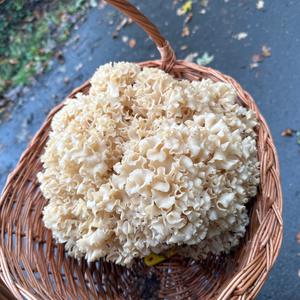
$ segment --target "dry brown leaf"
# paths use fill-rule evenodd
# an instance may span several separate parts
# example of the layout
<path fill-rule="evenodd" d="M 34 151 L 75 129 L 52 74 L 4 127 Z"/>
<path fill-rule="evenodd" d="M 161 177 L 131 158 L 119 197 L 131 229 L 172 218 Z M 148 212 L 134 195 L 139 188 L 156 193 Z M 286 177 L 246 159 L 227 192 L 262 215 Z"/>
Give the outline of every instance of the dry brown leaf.
<path fill-rule="evenodd" d="M 262 48 L 262 56 L 265 57 L 270 57 L 272 55 L 271 50 L 271 48 L 265 45 L 263 45 Z"/>
<path fill-rule="evenodd" d="M 265 45 L 263 45 L 260 54 L 254 54 L 252 57 L 252 61 L 250 65 L 250 69 L 253 69 L 258 67 L 259 65 L 259 63 L 263 62 L 266 58 L 271 56 L 272 55 L 270 47 L 268 47 Z"/>
<path fill-rule="evenodd" d="M 298 232 L 297 237 L 296 236 L 297 240 L 297 241 L 300 245 L 300 232 Z"/>
<path fill-rule="evenodd" d="M 136 40 L 132 38 L 132 39 L 129 40 L 128 44 L 131 48 L 135 48 L 136 46 Z"/>
<path fill-rule="evenodd" d="M 284 130 L 281 134 L 281 136 L 288 137 L 294 136 L 293 135 L 294 131 L 292 129 L 288 128 Z M 299 232 L 297 236 L 299 235 L 299 240 L 300 238 L 300 234 Z"/>
<path fill-rule="evenodd" d="M 187 16 L 184 21 L 184 24 L 188 24 L 192 19 L 193 18 L 193 14 L 191 11 Z"/>
<path fill-rule="evenodd" d="M 183 28 L 181 35 L 182 37 L 186 37 L 190 35 L 190 31 L 188 26 L 186 24 Z"/>

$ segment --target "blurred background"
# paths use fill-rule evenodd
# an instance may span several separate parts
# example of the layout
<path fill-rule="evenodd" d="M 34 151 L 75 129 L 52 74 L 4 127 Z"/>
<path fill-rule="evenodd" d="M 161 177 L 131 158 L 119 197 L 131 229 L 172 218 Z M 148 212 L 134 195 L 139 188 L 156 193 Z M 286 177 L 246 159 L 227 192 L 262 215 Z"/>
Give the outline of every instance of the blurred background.
<path fill-rule="evenodd" d="M 280 255 L 265 285 L 257 299 L 283 299 L 296 300 L 300 298 L 300 124 L 300 1 L 282 0 L 170 0 L 140 1 L 133 1 L 158 27 L 174 48 L 178 58 L 209 66 L 233 77 L 247 90 L 252 94 L 270 127 L 279 153 L 284 197 L 284 239 Z M 67 0 L 63 1 L 19 0 L 10 1 L 0 0 L 0 186 L 4 186 L 7 175 L 12 170 L 29 141 L 41 125 L 48 112 L 68 95 L 72 89 L 89 79 L 99 65 L 112 61 L 140 61 L 159 58 L 158 52 L 150 39 L 136 26 L 102 1 Z M 8 299 L 9 295 L 2 292 L 0 299 Z"/>

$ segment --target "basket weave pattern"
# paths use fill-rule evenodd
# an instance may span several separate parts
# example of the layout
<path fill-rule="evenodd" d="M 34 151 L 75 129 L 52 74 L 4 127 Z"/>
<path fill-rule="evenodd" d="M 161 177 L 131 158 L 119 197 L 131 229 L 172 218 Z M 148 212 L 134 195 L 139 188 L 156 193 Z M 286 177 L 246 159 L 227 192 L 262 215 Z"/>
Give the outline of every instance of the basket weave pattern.
<path fill-rule="evenodd" d="M 0 224 L 1 228 L 0 247 L 0 277 L 17 299 L 105 299 L 141 299 L 141 279 L 153 274 L 159 279 L 158 297 L 164 299 L 252 299 L 257 295 L 277 257 L 282 240 L 282 197 L 278 159 L 269 128 L 251 96 L 232 78 L 213 69 L 182 61 L 176 60 L 175 55 L 169 44 L 160 34 L 156 27 L 134 7 L 124 0 L 110 0 L 107 1 L 129 16 L 147 32 L 157 46 L 161 54 L 161 60 L 141 62 L 140 66 L 162 68 L 178 79 L 199 80 L 205 78 L 230 83 L 236 90 L 241 104 L 255 111 L 260 124 L 257 130 L 257 142 L 260 165 L 261 180 L 257 197 L 250 203 L 250 222 L 246 235 L 239 248 L 229 256 L 219 257 L 211 257 L 201 262 L 196 262 L 191 259 L 175 256 L 151 268 L 145 266 L 142 261 L 137 261 L 130 269 L 100 260 L 89 264 L 83 259 L 78 261 L 65 255 L 64 245 L 55 243 L 50 230 L 45 229 L 42 220 L 42 209 L 47 203 L 40 191 L 36 175 L 42 168 L 40 158 L 46 143 L 52 118 L 63 106 L 63 103 L 53 109 L 22 156 L 16 168 L 9 176 L 0 201 Z M 67 96 L 72 98 L 79 92 L 87 93 L 90 86 L 87 82 Z"/>

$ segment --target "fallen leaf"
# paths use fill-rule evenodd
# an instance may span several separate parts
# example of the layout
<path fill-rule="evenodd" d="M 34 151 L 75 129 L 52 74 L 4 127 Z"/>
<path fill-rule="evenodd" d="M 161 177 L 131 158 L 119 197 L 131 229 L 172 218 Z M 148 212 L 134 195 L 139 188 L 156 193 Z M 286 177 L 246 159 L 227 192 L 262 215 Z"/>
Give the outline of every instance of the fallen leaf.
<path fill-rule="evenodd" d="M 186 37 L 190 35 L 190 31 L 188 26 L 186 24 L 183 28 L 181 35 L 182 37 Z"/>
<path fill-rule="evenodd" d="M 247 38 L 248 34 L 249 33 L 244 32 L 240 32 L 238 33 L 234 35 L 233 34 L 233 38 L 238 40 L 242 40 L 246 38 Z"/>
<path fill-rule="evenodd" d="M 257 11 L 258 10 L 263 10 L 264 8 L 264 1 L 262 0 L 258 0 L 256 4 Z"/>
<path fill-rule="evenodd" d="M 188 62 L 193 62 L 196 57 L 198 57 L 198 52 L 192 52 L 194 53 L 190 53 L 183 59 Z"/>
<path fill-rule="evenodd" d="M 259 65 L 259 63 L 263 62 L 266 58 L 271 56 L 272 55 L 271 50 L 271 48 L 265 45 L 263 45 L 261 49 L 261 53 L 260 54 L 256 54 L 252 55 L 252 63 L 250 65 L 250 69 L 253 69 L 258 67 Z"/>
<path fill-rule="evenodd" d="M 180 15 L 184 15 L 192 10 L 193 1 L 191 0 L 189 0 L 185 2 L 177 11 L 177 15 L 182 16 Z"/>
<path fill-rule="evenodd" d="M 263 57 L 259 54 L 254 54 L 252 57 L 252 62 L 254 63 L 258 63 L 262 61 L 263 59 Z"/>
<path fill-rule="evenodd" d="M 210 64 L 214 59 L 214 55 L 209 55 L 208 52 L 204 52 L 204 53 L 201 57 L 197 58 L 196 62 L 197 62 L 198 65 L 202 65 L 204 66 Z"/>
<path fill-rule="evenodd" d="M 128 43 L 130 47 L 131 48 L 135 48 L 136 44 L 136 40 L 132 38 L 133 39 L 130 39 Z"/>
<path fill-rule="evenodd" d="M 285 129 L 281 134 L 281 136 L 285 137 L 289 137 L 293 136 L 294 132 L 295 131 L 289 128 Z M 300 236 L 299 237 L 300 239 Z"/>
<path fill-rule="evenodd" d="M 187 16 L 184 21 L 184 24 L 188 24 L 192 19 L 193 18 L 193 14 L 191 11 Z"/>
<path fill-rule="evenodd" d="M 263 45 L 262 48 L 262 56 L 266 57 L 270 57 L 272 55 L 271 50 L 271 48 L 265 45 Z"/>
<path fill-rule="evenodd" d="M 296 237 L 298 243 L 300 244 L 300 233 L 299 231 Z"/>
<path fill-rule="evenodd" d="M 129 22 L 128 23 L 128 18 L 124 17 L 116 27 L 112 35 L 113 38 L 117 38 L 119 34 L 119 33 L 123 27 L 125 27 Z"/>
<path fill-rule="evenodd" d="M 259 64 L 257 63 L 251 63 L 250 65 L 250 69 L 253 69 L 258 68 Z"/>
<path fill-rule="evenodd" d="M 188 45 L 183 45 L 180 47 L 180 51 L 181 49 L 183 51 L 188 49 Z"/>

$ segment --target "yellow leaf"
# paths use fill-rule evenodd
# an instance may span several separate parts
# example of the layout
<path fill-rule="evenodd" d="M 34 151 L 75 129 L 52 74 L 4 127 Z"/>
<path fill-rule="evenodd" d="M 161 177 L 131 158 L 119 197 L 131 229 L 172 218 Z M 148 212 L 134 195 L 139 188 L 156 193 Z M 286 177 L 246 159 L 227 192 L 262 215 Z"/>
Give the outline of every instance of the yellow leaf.
<path fill-rule="evenodd" d="M 191 0 L 186 1 L 177 11 L 177 14 L 181 16 L 182 15 L 183 15 L 192 10 L 193 1 Z"/>
<path fill-rule="evenodd" d="M 165 255 L 157 254 L 152 253 L 145 257 L 144 258 L 144 262 L 148 267 L 156 265 L 159 263 L 175 255 L 176 253 L 177 252 L 173 249 L 169 249 L 166 253 Z"/>
<path fill-rule="evenodd" d="M 152 253 L 151 254 L 145 257 L 144 260 L 145 264 L 148 266 L 153 266 L 165 260 L 166 258 L 166 257 L 162 255 L 159 255 Z"/>

